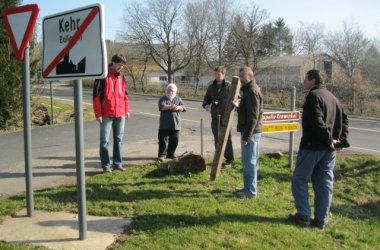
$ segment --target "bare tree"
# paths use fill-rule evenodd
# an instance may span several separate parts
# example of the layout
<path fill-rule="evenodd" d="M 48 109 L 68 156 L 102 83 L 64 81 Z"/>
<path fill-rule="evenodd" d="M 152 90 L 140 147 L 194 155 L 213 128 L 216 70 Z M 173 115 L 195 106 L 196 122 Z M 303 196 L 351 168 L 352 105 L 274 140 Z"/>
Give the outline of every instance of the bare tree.
<path fill-rule="evenodd" d="M 327 56 L 330 58 L 340 66 L 348 77 L 351 79 L 352 89 L 352 111 L 355 111 L 355 105 L 356 107 L 355 98 L 356 95 L 355 90 L 355 85 L 353 79 L 354 73 L 357 69 L 367 49 L 369 42 L 365 37 L 358 25 L 351 21 L 350 25 L 345 22 L 343 24 L 343 32 L 336 32 L 328 35 L 325 40 L 325 46 L 327 50 Z"/>
<path fill-rule="evenodd" d="M 186 24 L 187 30 L 193 37 L 193 49 L 192 58 L 190 63 L 190 67 L 193 73 L 195 80 L 195 85 L 194 92 L 196 96 L 198 89 L 201 75 L 205 60 L 205 51 L 207 51 L 210 45 L 210 32 L 212 27 L 210 7 L 210 3 L 209 0 L 199 0 L 199 1 L 187 4 L 185 13 L 186 19 Z"/>
<path fill-rule="evenodd" d="M 133 86 L 136 91 L 137 87 L 137 82 L 141 83 L 142 90 L 145 94 L 146 90 L 146 86 L 145 75 L 147 69 L 147 65 L 150 57 L 149 53 L 144 46 L 140 45 L 129 45 L 126 53 L 127 61 L 125 67 L 128 72 L 128 74 L 132 80 Z"/>
<path fill-rule="evenodd" d="M 182 17 L 183 5 L 183 0 L 151 0 L 146 5 L 136 1 L 125 5 L 125 12 L 124 21 L 127 31 L 121 36 L 126 40 L 141 44 L 145 47 L 154 61 L 168 76 L 168 82 L 174 82 L 174 73 L 186 67 L 190 61 L 192 49 L 192 37 L 183 31 L 184 26 Z"/>
<path fill-rule="evenodd" d="M 210 8 L 212 11 L 211 17 L 213 29 L 211 31 L 211 37 L 212 43 L 206 54 L 206 58 L 208 65 L 212 68 L 216 65 L 222 65 L 227 66 L 230 64 L 227 59 L 225 55 L 225 46 L 228 38 L 229 28 L 232 21 L 234 11 L 233 6 L 233 0 L 211 0 L 211 4 Z"/>
<path fill-rule="evenodd" d="M 236 54 L 230 53 L 233 57 L 237 58 L 241 57 L 244 61 L 244 65 L 249 66 L 255 71 L 259 60 L 263 55 L 261 52 L 260 44 L 261 26 L 268 16 L 266 9 L 261 9 L 257 6 L 253 4 L 250 11 L 243 11 L 242 14 L 237 14 L 235 17 L 231 27 L 228 43 L 232 52 Z"/>
<path fill-rule="evenodd" d="M 325 37 L 324 30 L 324 25 L 317 23 L 307 23 L 301 22 L 300 26 L 297 31 L 294 37 L 295 53 L 298 54 L 305 54 L 311 56 L 314 64 L 314 69 L 316 66 L 317 55 L 321 54 L 323 50 L 323 41 Z"/>

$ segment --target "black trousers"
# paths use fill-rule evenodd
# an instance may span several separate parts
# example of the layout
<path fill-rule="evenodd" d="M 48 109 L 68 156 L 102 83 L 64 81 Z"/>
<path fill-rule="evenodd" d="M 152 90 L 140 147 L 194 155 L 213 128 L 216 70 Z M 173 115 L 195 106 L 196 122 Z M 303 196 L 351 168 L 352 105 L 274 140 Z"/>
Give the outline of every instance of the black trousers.
<path fill-rule="evenodd" d="M 230 130 L 228 137 L 226 147 L 224 154 L 224 156 L 226 160 L 226 162 L 231 163 L 232 163 L 234 159 L 234 155 L 232 141 L 231 136 L 231 132 Z M 215 116 L 212 116 L 211 126 L 213 135 L 214 135 L 214 141 L 215 149 L 218 141 L 219 119 L 219 118 Z M 221 115 L 220 120 L 220 125 L 221 125 L 223 118 Z"/>
<path fill-rule="evenodd" d="M 179 130 L 159 130 L 158 135 L 159 142 L 159 146 L 158 157 L 174 158 L 175 156 L 175 151 L 178 145 L 179 139 Z"/>

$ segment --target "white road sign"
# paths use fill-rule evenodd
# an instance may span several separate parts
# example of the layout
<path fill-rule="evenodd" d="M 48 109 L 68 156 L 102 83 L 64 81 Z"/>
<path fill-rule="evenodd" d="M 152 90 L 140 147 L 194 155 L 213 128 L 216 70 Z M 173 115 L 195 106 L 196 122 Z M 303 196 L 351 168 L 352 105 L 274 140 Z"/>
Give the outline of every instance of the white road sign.
<path fill-rule="evenodd" d="M 107 76 L 107 56 L 106 52 L 103 9 L 103 4 L 92 5 L 48 16 L 43 19 L 43 44 L 42 75 L 44 80 L 49 80 L 53 79 L 58 80 L 81 79 L 86 78 L 101 78 Z"/>

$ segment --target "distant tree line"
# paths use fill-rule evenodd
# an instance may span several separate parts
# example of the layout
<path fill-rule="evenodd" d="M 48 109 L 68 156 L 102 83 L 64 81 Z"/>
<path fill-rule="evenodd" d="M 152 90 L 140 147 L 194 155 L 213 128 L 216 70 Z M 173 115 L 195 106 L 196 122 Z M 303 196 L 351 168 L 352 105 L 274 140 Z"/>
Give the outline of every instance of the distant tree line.
<path fill-rule="evenodd" d="M 252 1 L 245 5 L 242 1 L 224 0 L 162 0 L 142 1 L 130 0 L 125 3 L 123 27 L 118 36 L 118 40 L 144 48 L 144 56 L 151 59 L 166 73 L 169 83 L 174 81 L 173 75 L 178 71 L 186 68 L 195 77 L 195 93 L 198 87 L 200 76 L 206 72 L 210 72 L 215 65 L 222 65 L 234 69 L 244 65 L 249 66 L 255 71 L 260 68 L 260 62 L 269 57 L 287 55 L 309 55 L 315 63 L 320 57 L 327 58 L 341 67 L 345 75 L 338 81 L 349 89 L 343 98 L 351 100 L 349 109 L 354 112 L 357 105 L 357 99 L 364 94 L 357 94 L 363 84 L 373 84 L 378 87 L 379 83 L 379 74 L 378 67 L 380 63 L 379 48 L 379 41 L 369 41 L 354 20 L 344 22 L 342 31 L 326 33 L 322 24 L 316 23 L 301 23 L 298 30 L 292 32 L 282 17 L 270 21 L 268 11 L 261 8 Z M 134 75 L 145 74 L 143 70 L 139 73 L 135 71 Z"/>

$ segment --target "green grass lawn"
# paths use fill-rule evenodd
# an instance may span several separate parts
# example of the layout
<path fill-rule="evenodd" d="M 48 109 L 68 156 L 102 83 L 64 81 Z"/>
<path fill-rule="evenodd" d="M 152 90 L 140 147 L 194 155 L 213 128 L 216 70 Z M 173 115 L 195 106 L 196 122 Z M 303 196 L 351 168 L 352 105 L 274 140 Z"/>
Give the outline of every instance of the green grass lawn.
<path fill-rule="evenodd" d="M 73 103 L 54 100 L 53 104 L 54 120 L 54 124 L 61 124 L 73 122 L 75 121 L 75 115 Z M 34 98 L 33 101 L 33 105 L 41 105 L 46 107 L 50 116 L 52 115 L 51 110 L 51 103 L 49 98 L 41 97 L 39 98 Z M 83 106 L 83 121 L 87 121 L 95 119 L 92 107 L 89 107 Z"/>
<path fill-rule="evenodd" d="M 260 161 L 258 188 L 259 192 L 258 197 L 253 200 L 235 197 L 232 192 L 243 183 L 240 162 L 236 161 L 234 168 L 224 169 L 221 176 L 215 181 L 209 180 L 210 166 L 205 172 L 189 176 L 175 175 L 166 175 L 161 172 L 159 163 L 153 165 L 129 167 L 126 172 L 117 172 L 97 175 L 86 180 L 87 196 L 87 211 L 89 215 L 106 216 L 116 216 L 132 218 L 132 224 L 125 228 L 125 234 L 113 245 L 113 249 L 341 249 L 380 249 L 380 189 L 379 185 L 380 171 L 380 158 L 365 156 L 339 156 L 335 173 L 336 181 L 329 225 L 324 230 L 300 227 L 287 220 L 288 214 L 295 211 L 290 185 L 292 170 L 287 167 L 288 161 L 287 156 L 278 160 L 262 155 Z M 39 210 L 76 212 L 76 186 L 67 186 L 51 189 L 35 191 L 35 209 Z M 0 214 L 3 219 L 26 206 L 25 195 L 0 200 Z M 0 243 L 0 249 L 13 246 L 9 249 L 29 249 L 24 246 Z"/>

